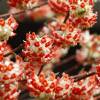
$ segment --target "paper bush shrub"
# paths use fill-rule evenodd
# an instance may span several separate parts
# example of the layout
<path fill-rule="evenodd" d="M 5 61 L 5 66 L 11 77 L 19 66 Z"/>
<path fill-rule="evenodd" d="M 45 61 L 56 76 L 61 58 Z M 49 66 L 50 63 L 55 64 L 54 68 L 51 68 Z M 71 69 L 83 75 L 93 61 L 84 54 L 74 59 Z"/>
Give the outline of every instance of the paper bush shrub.
<path fill-rule="evenodd" d="M 8 13 L 0 16 L 0 100 L 17 100 L 21 97 L 20 94 L 23 91 L 28 90 L 29 96 L 34 98 L 32 100 L 97 100 L 98 95 L 100 95 L 100 36 L 95 34 L 90 34 L 88 29 L 92 27 L 96 22 L 97 16 L 97 12 L 94 12 L 93 8 L 95 4 L 93 0 L 42 0 L 7 0 L 8 4 L 11 10 L 14 9 L 18 11 L 12 14 Z M 33 20 L 38 20 L 38 18 L 43 19 L 47 18 L 46 23 L 37 33 L 31 32 L 26 33 L 26 38 L 21 45 L 14 49 L 11 48 L 8 41 L 11 37 L 15 35 L 14 31 L 17 29 L 18 25 L 17 21 L 15 20 L 16 16 L 14 15 L 25 13 L 25 14 L 30 12 L 29 17 L 33 16 Z M 81 63 L 82 69 L 77 75 L 71 76 L 69 74 L 62 72 L 54 73 L 53 70 L 54 66 L 62 68 L 61 66 L 66 63 L 72 63 L 73 58 L 78 63 L 78 67 Z M 65 61 L 61 60 L 66 54 L 69 54 L 70 46 L 76 46 L 80 43 L 80 48 L 75 51 L 74 57 L 70 58 Z M 90 70 L 86 72 L 84 67 L 82 67 L 86 65 L 90 65 L 91 66 Z M 20 54 L 15 52 L 20 49 Z M 6 20 L 4 18 L 10 15 Z M 73 75 L 74 73 L 73 69 L 72 71 Z M 53 16 L 49 15 L 49 11 L 51 15 Z M 69 59 L 72 59 L 71 62 Z M 14 19 L 13 14 L 15 17 Z"/>

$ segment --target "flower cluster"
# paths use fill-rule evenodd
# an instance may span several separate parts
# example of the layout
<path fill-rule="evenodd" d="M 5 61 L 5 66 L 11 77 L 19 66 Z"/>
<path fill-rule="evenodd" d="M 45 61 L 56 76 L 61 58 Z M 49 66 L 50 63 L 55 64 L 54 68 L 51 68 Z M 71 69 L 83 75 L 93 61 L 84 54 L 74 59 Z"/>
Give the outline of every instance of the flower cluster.
<path fill-rule="evenodd" d="M 18 80 L 18 77 L 22 74 L 22 70 L 20 66 L 19 65 L 15 63 L 5 59 L 6 60 L 2 60 L 0 63 L 0 82 L 5 82 L 6 83 L 10 81 L 13 82 L 16 80 Z"/>
<path fill-rule="evenodd" d="M 65 14 L 69 11 L 69 7 L 67 3 L 66 2 L 68 1 L 64 0 L 48 0 L 49 5 L 53 11 L 57 12 L 55 13 Z"/>
<path fill-rule="evenodd" d="M 65 47 L 69 45 L 77 45 L 75 44 L 79 43 L 80 38 L 81 34 L 81 30 L 79 29 L 77 29 L 70 23 L 66 24 L 62 24 L 61 26 L 61 30 L 57 30 L 56 32 L 56 30 L 50 33 L 53 35 L 55 42 L 56 43 L 59 45 L 65 46 Z"/>
<path fill-rule="evenodd" d="M 8 3 L 11 7 L 13 7 L 21 9 L 30 9 L 34 7 L 36 4 L 37 6 L 38 0 L 9 0 Z"/>
<path fill-rule="evenodd" d="M 55 74 L 53 73 L 52 73 L 47 77 L 42 73 L 38 76 L 33 73 L 33 75 L 27 75 L 28 80 L 27 81 L 27 86 L 30 92 L 30 95 L 33 96 L 37 97 L 38 98 L 45 98 L 43 99 L 48 98 L 54 99 L 63 98 L 65 94 L 65 97 L 69 91 L 68 90 L 69 88 L 70 90 L 72 82 L 71 79 L 69 79 L 68 75 L 64 74 L 63 75 L 61 79 L 58 78 L 58 79 L 55 78 Z"/>
<path fill-rule="evenodd" d="M 80 29 L 74 27 L 73 23 L 72 23 L 69 21 L 65 24 L 61 22 L 57 21 L 53 21 L 49 23 L 48 22 L 48 26 L 43 27 L 42 31 L 43 31 L 43 34 L 48 34 L 53 38 L 54 42 L 55 45 L 59 47 L 65 47 L 63 48 L 68 47 L 71 45 L 77 45 L 77 43 L 79 43 L 81 35 L 81 33 L 82 33 Z M 42 32 L 40 32 L 40 36 L 42 33 Z"/>
<path fill-rule="evenodd" d="M 18 61 L 16 63 L 11 61 L 7 59 L 6 61 L 6 59 L 2 59 L 0 62 L 0 99 L 3 100 L 16 100 L 20 92 L 18 89 L 18 81 L 20 78 L 22 74 L 22 68 L 23 70 L 22 66 L 19 66 Z M 18 60 L 17 58 L 16 60 Z"/>
<path fill-rule="evenodd" d="M 87 31 L 83 33 L 82 36 L 80 43 L 82 47 L 80 50 L 77 50 L 77 55 L 76 53 L 77 59 L 79 62 L 89 63 L 90 62 L 91 64 L 92 60 L 95 61 L 95 60 L 100 58 L 100 36 L 96 35 L 90 35 L 89 31 Z M 80 58 L 81 55 L 81 60 Z"/>
<path fill-rule="evenodd" d="M 24 48 L 23 53 L 27 61 L 28 61 L 35 64 L 35 66 L 41 66 L 41 64 L 46 63 L 50 60 L 51 60 L 52 56 L 53 44 L 52 46 L 53 42 L 52 38 L 50 38 L 50 37 L 46 35 L 42 37 L 40 37 L 33 32 L 31 35 L 30 33 L 26 35 L 26 40 L 24 44 L 26 45 L 24 45 L 25 49 Z"/>
<path fill-rule="evenodd" d="M 93 98 L 93 90 L 95 87 L 96 82 L 95 80 L 95 76 L 92 76 L 84 80 L 82 80 L 78 82 L 74 82 L 74 80 L 70 78 L 67 74 L 63 73 L 62 77 L 60 78 L 58 77 L 57 79 L 54 73 L 49 74 L 51 75 L 45 76 L 42 72 L 38 77 L 32 70 L 32 73 L 28 73 L 27 76 L 27 87 L 30 93 L 30 95 L 39 99 L 43 99 L 50 100 L 48 99 L 56 100 L 54 99 L 59 100 L 63 100 L 61 99 L 68 100 L 92 100 Z"/>
<path fill-rule="evenodd" d="M 12 51 L 10 45 L 9 46 L 5 40 L 4 42 L 0 42 L 0 56 L 1 54 L 0 59 L 1 59 L 0 62 L 2 60 L 3 56 L 3 55 L 7 54 L 7 53 Z"/>
<path fill-rule="evenodd" d="M 20 91 L 18 91 L 18 82 L 8 82 L 10 83 L 5 83 L 1 84 L 0 82 L 0 100 L 17 100 L 18 94 L 19 96 Z"/>
<path fill-rule="evenodd" d="M 12 31 L 17 30 L 15 29 L 19 26 L 18 25 L 16 21 L 13 17 L 14 16 L 10 16 L 7 20 L 5 20 L 1 18 L 0 21 L 0 41 L 4 40 L 8 40 L 9 38 L 10 37 L 15 35 L 16 34 Z"/>
<path fill-rule="evenodd" d="M 93 8 L 94 4 L 94 1 L 92 0 L 54 0 L 56 1 L 52 0 L 48 0 L 48 2 L 51 8 L 55 11 L 59 12 L 60 13 L 64 13 L 62 14 L 69 12 L 67 11 L 72 11 L 70 13 L 73 15 L 79 16 L 83 16 L 89 12 L 91 12 Z"/>
<path fill-rule="evenodd" d="M 76 26 L 78 26 L 80 28 L 89 28 L 93 26 L 96 22 L 97 17 L 96 19 L 97 13 L 94 13 L 93 11 L 94 1 L 92 0 L 76 0 L 76 4 L 73 0 L 69 3 L 71 4 L 71 9 L 69 10 L 71 10 L 70 14 L 71 12 L 71 16 L 70 19 L 71 17 L 71 21 L 72 19 Z M 74 21 L 73 19 L 74 17 Z"/>
<path fill-rule="evenodd" d="M 92 0 L 50 0 L 48 1 L 50 6 L 53 10 L 58 12 L 59 13 L 68 14 L 68 13 L 70 14 L 69 18 L 74 24 L 76 26 L 80 28 L 89 28 L 93 26 L 95 24 L 96 20 L 97 13 L 94 13 L 93 11 L 94 1 Z"/>
<path fill-rule="evenodd" d="M 95 76 L 90 76 L 90 77 L 85 79 L 78 82 L 74 82 L 73 89 L 72 87 L 71 93 L 72 94 L 70 94 L 72 99 L 75 98 L 75 100 L 94 100 L 93 94 L 94 94 L 95 85 L 97 84 L 96 81 L 96 76 L 94 75 Z"/>

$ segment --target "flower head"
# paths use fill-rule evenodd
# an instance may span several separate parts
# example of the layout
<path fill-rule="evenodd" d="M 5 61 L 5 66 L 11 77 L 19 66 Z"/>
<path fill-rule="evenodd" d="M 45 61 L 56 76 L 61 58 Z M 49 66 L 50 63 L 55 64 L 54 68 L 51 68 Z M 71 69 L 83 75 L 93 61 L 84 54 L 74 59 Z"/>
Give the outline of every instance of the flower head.
<path fill-rule="evenodd" d="M 56 32 L 56 30 L 50 33 L 52 34 L 55 41 L 55 43 L 59 44 L 57 45 L 66 46 L 64 47 L 71 45 L 77 45 L 75 44 L 79 43 L 80 38 L 81 34 L 81 30 L 74 27 L 72 23 L 70 23 L 70 21 L 66 24 L 61 24 L 60 26 L 60 30 L 57 30 Z"/>
<path fill-rule="evenodd" d="M 27 75 L 27 87 L 29 91 L 31 97 L 32 96 L 39 99 L 46 99 L 48 96 L 48 99 L 47 100 L 51 99 L 56 100 L 54 99 L 60 100 L 64 99 L 64 100 L 68 99 L 67 100 L 89 100 L 94 99 L 93 98 L 94 89 L 96 84 L 96 79 L 95 75 L 82 80 L 77 82 L 74 82 L 74 80 L 70 78 L 67 74 L 63 73 L 62 76 L 63 77 L 57 77 L 57 79 L 55 74 L 51 72 L 52 73 L 46 76 L 42 73 L 38 76 L 35 74 L 33 70 L 31 70 Z M 90 98 L 91 96 L 91 99 Z"/>
<path fill-rule="evenodd" d="M 17 99 L 20 92 L 18 89 L 19 82 L 18 82 L 21 78 L 22 77 L 23 69 L 21 65 L 21 64 L 18 63 L 18 58 L 17 56 L 16 62 L 13 62 L 8 59 L 2 59 L 0 62 L 0 99 L 3 100 L 16 100 Z"/>
<path fill-rule="evenodd" d="M 24 44 L 25 44 L 25 50 L 24 48 L 23 52 L 26 58 L 29 62 L 35 62 L 33 63 L 37 62 L 36 63 L 41 65 L 42 64 L 48 62 L 52 57 L 52 52 L 51 51 L 53 50 L 51 50 L 53 47 L 52 43 L 53 44 L 52 38 L 50 38 L 50 37 L 46 35 L 42 37 L 40 37 L 33 32 L 31 35 L 30 33 L 26 35 L 26 40 Z"/>
<path fill-rule="evenodd" d="M 7 20 L 5 20 L 1 18 L 0 21 L 0 41 L 4 40 L 8 40 L 9 38 L 10 37 L 15 35 L 16 34 L 12 31 L 17 30 L 15 29 L 19 26 L 18 25 L 16 21 L 13 17 L 14 16 L 10 16 Z"/>

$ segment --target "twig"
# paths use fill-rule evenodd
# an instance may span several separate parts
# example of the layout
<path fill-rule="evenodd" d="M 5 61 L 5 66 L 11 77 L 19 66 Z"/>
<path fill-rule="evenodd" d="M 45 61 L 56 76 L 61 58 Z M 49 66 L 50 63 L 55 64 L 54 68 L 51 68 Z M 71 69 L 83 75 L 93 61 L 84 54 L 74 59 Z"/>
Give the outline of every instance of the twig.
<path fill-rule="evenodd" d="M 65 64 L 69 62 L 74 59 L 75 59 L 75 55 L 73 55 L 69 57 L 68 58 L 63 60 L 64 61 L 60 61 L 59 63 L 54 64 L 55 67 L 53 68 L 56 68 Z M 45 66 L 42 66 L 39 71 L 38 74 L 39 75 L 42 71 L 44 67 Z"/>
<path fill-rule="evenodd" d="M 75 59 L 75 55 L 73 55 L 64 60 L 59 63 L 58 63 L 54 65 L 55 67 L 56 68 L 65 64 L 71 61 L 71 60 Z M 41 66 L 41 68 L 39 70 L 38 75 L 41 73 L 44 67 L 45 66 Z"/>
<path fill-rule="evenodd" d="M 89 72 L 84 74 L 77 75 L 72 77 L 74 79 L 74 83 L 75 82 L 79 81 L 88 77 L 96 74 L 96 71 L 91 71 L 93 72 Z"/>
<path fill-rule="evenodd" d="M 42 65 L 39 70 L 38 75 L 39 76 L 42 71 L 44 67 L 43 65 Z"/>
<path fill-rule="evenodd" d="M 6 57 L 14 53 L 15 52 L 16 52 L 22 49 L 23 48 L 23 44 L 20 44 L 19 46 L 14 49 L 10 52 L 8 52 L 8 53 L 3 56 Z"/>
<path fill-rule="evenodd" d="M 68 11 L 68 13 L 66 15 L 63 23 L 67 23 L 66 22 L 69 17 L 70 11 Z"/>
<path fill-rule="evenodd" d="M 10 16 L 11 15 L 15 15 L 13 16 L 18 15 L 24 13 L 27 11 L 28 11 L 38 8 L 47 4 L 48 4 L 48 2 L 44 2 L 46 3 L 43 3 L 32 8 L 31 9 L 23 10 L 13 13 L 9 13 L 3 14 L 0 15 L 0 18 L 4 18 Z"/>

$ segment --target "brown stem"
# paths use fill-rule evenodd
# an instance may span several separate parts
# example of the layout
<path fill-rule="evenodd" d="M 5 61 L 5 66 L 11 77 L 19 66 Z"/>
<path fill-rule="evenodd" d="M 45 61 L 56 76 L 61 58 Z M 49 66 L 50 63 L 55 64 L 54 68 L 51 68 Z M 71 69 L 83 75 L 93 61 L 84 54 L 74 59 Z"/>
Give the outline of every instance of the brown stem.
<path fill-rule="evenodd" d="M 23 48 L 23 44 L 20 44 L 19 46 L 14 49 L 10 52 L 4 55 L 4 57 L 6 57 L 12 54 L 17 51 L 21 50 Z"/>
<path fill-rule="evenodd" d="M 68 10 L 68 13 L 66 15 L 63 23 L 67 23 L 66 22 L 69 17 L 70 12 Z"/>
<path fill-rule="evenodd" d="M 39 70 L 38 75 L 39 76 L 42 71 L 44 67 L 43 65 L 42 65 Z"/>
<path fill-rule="evenodd" d="M 62 65 L 67 63 L 74 59 L 75 59 L 75 55 L 73 55 L 64 60 L 59 63 L 55 64 L 55 68 L 56 67 L 62 66 Z M 41 68 L 39 70 L 38 75 L 41 73 L 44 67 L 45 66 L 41 66 Z"/>
<path fill-rule="evenodd" d="M 95 97 L 100 96 L 100 93 L 98 93 L 93 96 Z"/>
<path fill-rule="evenodd" d="M 91 71 L 93 72 L 89 72 L 84 74 L 77 75 L 72 77 L 74 79 L 74 83 L 75 82 L 79 81 L 88 77 L 96 74 L 96 71 Z"/>
<path fill-rule="evenodd" d="M 1 13 L 0 18 L 4 18 L 10 16 L 11 15 L 15 15 L 13 16 L 21 14 L 27 12 L 25 11 L 33 10 L 40 7 L 45 5 L 49 3 L 48 2 L 44 2 L 46 3 L 43 3 L 32 8 L 31 9 L 23 10 L 17 11 L 19 12 L 11 13 L 2 14 Z"/>

